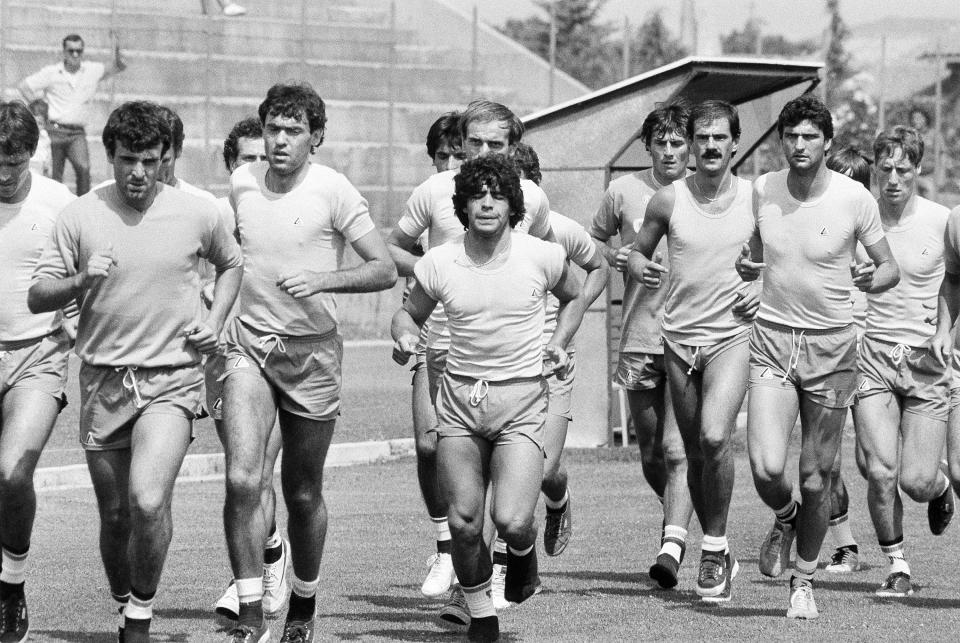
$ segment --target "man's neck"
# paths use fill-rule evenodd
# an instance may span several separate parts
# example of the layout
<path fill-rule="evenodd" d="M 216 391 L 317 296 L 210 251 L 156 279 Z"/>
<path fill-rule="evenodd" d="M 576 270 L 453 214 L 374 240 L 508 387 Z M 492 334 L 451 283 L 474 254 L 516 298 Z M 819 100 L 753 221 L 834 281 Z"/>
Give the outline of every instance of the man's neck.
<path fill-rule="evenodd" d="M 905 213 L 912 209 L 912 205 L 916 202 L 916 194 L 913 194 L 905 201 L 901 203 L 890 203 L 882 198 L 878 200 L 878 204 L 882 223 L 888 226 L 894 226 L 900 223 Z"/>
<path fill-rule="evenodd" d="M 802 172 L 792 168 L 788 171 L 787 184 L 790 194 L 799 201 L 808 201 L 821 196 L 829 184 L 831 171 L 822 162 L 817 168 Z"/>
<path fill-rule="evenodd" d="M 467 256 L 475 265 L 480 266 L 491 263 L 502 255 L 505 255 L 510 246 L 512 229 L 508 225 L 497 235 L 480 235 L 471 230 L 467 231 L 464 238 L 464 245 Z"/>
<path fill-rule="evenodd" d="M 288 193 L 299 184 L 310 168 L 309 160 L 297 170 L 288 174 L 277 174 L 272 168 L 268 168 L 265 177 L 265 182 L 266 186 L 271 192 L 278 193 Z"/>
<path fill-rule="evenodd" d="M 143 214 L 152 206 L 160 189 L 160 182 L 157 186 L 149 196 L 143 200 L 133 201 L 129 200 L 120 190 L 119 186 L 115 182 L 114 187 L 119 201 L 127 207 Z"/>
<path fill-rule="evenodd" d="M 0 197 L 0 204 L 9 205 L 19 204 L 26 199 L 30 191 L 32 184 L 32 176 L 29 172 L 22 185 L 18 187 L 17 191 L 9 198 L 4 198 Z"/>

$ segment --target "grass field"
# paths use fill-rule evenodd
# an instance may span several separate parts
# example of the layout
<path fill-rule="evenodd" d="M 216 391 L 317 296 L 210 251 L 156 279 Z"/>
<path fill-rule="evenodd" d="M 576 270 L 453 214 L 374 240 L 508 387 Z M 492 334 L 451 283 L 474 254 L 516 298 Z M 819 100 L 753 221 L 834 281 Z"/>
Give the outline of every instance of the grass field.
<path fill-rule="evenodd" d="M 657 551 L 661 516 L 658 502 L 642 481 L 634 449 L 600 450 L 568 453 L 574 516 L 575 538 L 561 558 L 540 557 L 544 592 L 530 601 L 500 614 L 504 641 L 772 641 L 776 640 L 833 641 L 954 641 L 960 629 L 960 590 L 953 575 L 960 566 L 956 524 L 940 537 L 929 535 L 924 507 L 907 502 L 906 543 L 918 592 L 907 601 L 880 601 L 872 594 L 886 572 L 864 506 L 865 490 L 848 457 L 846 471 L 852 502 L 852 524 L 868 566 L 860 573 L 838 577 L 819 572 L 815 584 L 821 619 L 809 622 L 786 621 L 787 579 L 763 579 L 756 568 L 756 551 L 772 520 L 754 492 L 745 455 L 737 455 L 737 479 L 730 524 L 731 545 L 742 565 L 730 603 L 713 608 L 700 604 L 693 592 L 699 540 L 699 529 L 691 529 L 691 547 L 677 591 L 662 591 L 653 586 L 645 573 Z M 433 540 L 417 491 L 413 459 L 328 470 L 325 488 L 331 520 L 321 578 L 317 641 L 365 640 L 436 641 L 459 640 L 463 635 L 442 629 L 434 618 L 440 603 L 422 598 L 418 590 Z M 97 555 L 94 498 L 89 489 L 41 493 L 27 586 L 35 641 L 110 641 L 116 620 Z M 222 641 L 225 635 L 209 609 L 229 578 L 220 521 L 222 481 L 178 484 L 175 500 L 175 534 L 158 599 L 154 632 L 157 641 L 180 643 Z M 274 637 L 279 635 L 280 623 L 273 624 Z"/>

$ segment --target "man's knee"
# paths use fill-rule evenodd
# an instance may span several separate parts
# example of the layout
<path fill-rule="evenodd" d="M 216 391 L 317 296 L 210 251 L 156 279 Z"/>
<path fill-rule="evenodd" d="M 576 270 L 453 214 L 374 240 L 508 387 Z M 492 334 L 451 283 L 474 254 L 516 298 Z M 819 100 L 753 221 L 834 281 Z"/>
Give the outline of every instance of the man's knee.
<path fill-rule="evenodd" d="M 130 515 L 133 524 L 146 523 L 155 523 L 164 519 L 170 510 L 170 501 L 168 495 L 159 489 L 148 489 L 133 493 L 131 498 Z"/>
<path fill-rule="evenodd" d="M 259 501 L 263 491 L 262 468 L 231 466 L 226 473 L 226 489 L 227 501 L 254 504 Z"/>
<path fill-rule="evenodd" d="M 904 470 L 899 477 L 899 484 L 904 493 L 913 500 L 917 502 L 927 502 L 937 495 L 940 490 L 938 482 L 940 477 L 936 473 L 932 476 L 918 471 Z"/>
<path fill-rule="evenodd" d="M 33 484 L 32 467 L 28 472 L 27 468 L 18 463 L 14 463 L 0 462 L 0 497 L 2 495 L 4 504 L 16 503 L 19 499 L 23 499 L 29 494 L 33 493 Z"/>
<path fill-rule="evenodd" d="M 524 542 L 528 540 L 533 528 L 533 515 L 512 514 L 505 516 L 497 516 L 494 519 L 498 534 L 505 541 L 512 544 L 520 541 Z"/>
<path fill-rule="evenodd" d="M 783 467 L 776 464 L 770 460 L 761 460 L 757 462 L 751 462 L 751 468 L 752 474 L 755 484 L 758 488 L 763 488 L 778 484 L 784 475 Z"/>
<path fill-rule="evenodd" d="M 465 512 L 459 511 L 452 507 L 448 511 L 448 524 L 452 537 L 461 542 L 470 542 L 478 540 L 482 537 L 482 532 L 483 522 L 482 518 Z"/>
<path fill-rule="evenodd" d="M 728 446 L 727 432 L 723 428 L 719 428 L 712 429 L 706 428 L 702 432 L 699 441 L 700 450 L 709 458 L 714 458 L 724 453 Z"/>
<path fill-rule="evenodd" d="M 799 485 L 802 497 L 807 498 L 820 498 L 828 488 L 829 482 L 829 471 L 815 469 L 812 471 L 801 471 Z"/>

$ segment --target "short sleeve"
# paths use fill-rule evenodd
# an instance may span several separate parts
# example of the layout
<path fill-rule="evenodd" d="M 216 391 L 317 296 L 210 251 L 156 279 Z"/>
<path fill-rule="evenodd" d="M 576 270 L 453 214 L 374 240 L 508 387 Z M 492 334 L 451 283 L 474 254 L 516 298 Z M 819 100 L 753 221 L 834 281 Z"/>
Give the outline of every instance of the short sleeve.
<path fill-rule="evenodd" d="M 354 242 L 374 230 L 375 226 L 369 212 L 368 202 L 352 184 L 344 176 L 339 175 L 337 206 L 333 219 L 333 225 L 343 236 L 350 243 Z"/>
<path fill-rule="evenodd" d="M 865 247 L 869 247 L 880 241 L 884 236 L 877 203 L 869 193 L 863 193 L 860 199 L 860 206 L 857 210 L 856 233 L 857 240 Z"/>
<path fill-rule="evenodd" d="M 566 254 L 563 248 L 557 244 L 547 244 L 545 251 L 545 271 L 547 290 L 552 290 L 558 283 L 563 273 L 566 262 Z"/>
<path fill-rule="evenodd" d="M 209 240 L 205 251 L 204 258 L 214 265 L 219 272 L 242 265 L 242 256 L 241 251 L 232 231 L 221 215 L 219 209 L 210 205 L 208 215 L 212 222 Z"/>
<path fill-rule="evenodd" d="M 414 275 L 426 294 L 433 299 L 437 301 L 441 301 L 440 293 L 441 285 L 438 271 L 436 265 L 437 250 L 429 250 L 422 258 L 418 260 L 414 266 Z"/>
<path fill-rule="evenodd" d="M 523 180 L 521 184 L 524 193 L 525 219 L 529 222 L 526 230 L 528 234 L 541 239 L 545 238 L 551 229 L 550 222 L 550 210 L 549 201 L 544 191 L 536 184 L 528 180 Z"/>
<path fill-rule="evenodd" d="M 432 213 L 431 192 L 428 180 L 415 188 L 405 205 L 404 210 L 397 225 L 402 232 L 411 238 L 419 238 L 429 227 Z"/>
<path fill-rule="evenodd" d="M 79 272 L 80 260 L 79 237 L 75 226 L 73 217 L 69 215 L 69 211 L 64 211 L 57 219 L 52 232 L 34 270 L 33 283 L 45 279 L 61 279 L 74 275 Z"/>
<path fill-rule="evenodd" d="M 948 217 L 947 225 L 945 230 L 944 257 L 946 271 L 950 274 L 955 275 L 960 274 L 960 205 L 951 211 Z"/>
<path fill-rule="evenodd" d="M 606 240 L 618 234 L 621 226 L 621 215 L 617 203 L 616 193 L 612 190 L 608 188 L 604 194 L 599 208 L 592 220 L 589 235 L 594 238 Z"/>

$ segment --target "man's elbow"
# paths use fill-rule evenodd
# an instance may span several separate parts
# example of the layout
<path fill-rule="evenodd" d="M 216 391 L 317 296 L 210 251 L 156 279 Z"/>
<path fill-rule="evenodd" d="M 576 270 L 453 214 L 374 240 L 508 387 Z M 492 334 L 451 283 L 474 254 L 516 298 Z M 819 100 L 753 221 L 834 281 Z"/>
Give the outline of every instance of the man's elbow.
<path fill-rule="evenodd" d="M 53 311 L 55 308 L 48 306 L 42 293 L 40 284 L 34 284 L 28 289 L 27 303 L 29 311 L 34 314 L 38 314 Z"/>
<path fill-rule="evenodd" d="M 375 268 L 372 281 L 375 290 L 385 290 L 393 287 L 398 279 L 398 272 L 395 264 L 390 258 L 373 262 Z"/>

